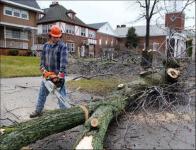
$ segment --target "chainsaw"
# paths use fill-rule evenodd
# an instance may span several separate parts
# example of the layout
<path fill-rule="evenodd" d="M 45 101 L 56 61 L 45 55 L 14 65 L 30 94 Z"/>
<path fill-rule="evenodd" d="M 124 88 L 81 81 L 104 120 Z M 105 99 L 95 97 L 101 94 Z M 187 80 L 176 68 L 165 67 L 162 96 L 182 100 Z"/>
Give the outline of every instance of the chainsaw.
<path fill-rule="evenodd" d="M 66 108 L 71 108 L 71 104 L 73 107 L 74 103 L 73 105 L 69 100 L 64 98 L 60 93 L 60 91 L 59 93 L 60 87 L 58 87 L 49 79 L 45 79 L 43 76 L 43 81 L 46 88 L 48 89 L 49 93 L 55 94 L 58 99 L 64 104 Z"/>

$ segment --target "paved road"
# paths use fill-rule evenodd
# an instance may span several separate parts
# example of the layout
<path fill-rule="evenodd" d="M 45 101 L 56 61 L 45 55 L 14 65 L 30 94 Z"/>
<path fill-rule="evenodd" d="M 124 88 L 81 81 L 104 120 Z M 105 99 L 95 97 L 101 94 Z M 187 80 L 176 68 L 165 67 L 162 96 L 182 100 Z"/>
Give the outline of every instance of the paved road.
<path fill-rule="evenodd" d="M 11 120 L 19 122 L 21 121 L 28 120 L 29 118 L 29 114 L 34 111 L 37 98 L 39 90 L 40 83 L 41 81 L 41 77 L 22 77 L 20 78 L 7 78 L 1 79 L 1 90 L 0 88 L 1 94 L 1 119 L 5 119 L 5 120 L 1 120 L 1 125 L 6 124 L 10 124 L 11 122 L 12 124 Z M 54 95 L 50 94 L 47 99 L 45 107 L 46 110 L 50 110 L 58 108 L 57 101 L 56 97 Z M 79 95 L 82 99 L 85 95 L 85 97 L 89 98 L 89 94 L 86 95 L 82 94 L 84 95 Z M 67 77 L 67 81 L 74 77 L 73 75 Z M 9 118 L 10 120 L 5 118 Z M 74 94 L 77 95 L 77 93 Z"/>

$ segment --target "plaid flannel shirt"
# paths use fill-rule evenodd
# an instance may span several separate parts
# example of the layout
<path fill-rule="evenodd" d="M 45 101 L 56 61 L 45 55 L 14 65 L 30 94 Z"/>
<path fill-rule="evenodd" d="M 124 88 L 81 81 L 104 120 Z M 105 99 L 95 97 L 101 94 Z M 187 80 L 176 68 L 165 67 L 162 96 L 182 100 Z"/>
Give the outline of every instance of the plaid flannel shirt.
<path fill-rule="evenodd" d="M 59 41 L 55 44 L 49 44 L 48 42 L 44 44 L 43 50 L 42 52 L 41 59 L 40 68 L 42 68 L 48 71 L 55 72 L 57 75 L 59 72 L 66 73 L 67 55 L 67 48 L 64 42 L 63 41 Z"/>

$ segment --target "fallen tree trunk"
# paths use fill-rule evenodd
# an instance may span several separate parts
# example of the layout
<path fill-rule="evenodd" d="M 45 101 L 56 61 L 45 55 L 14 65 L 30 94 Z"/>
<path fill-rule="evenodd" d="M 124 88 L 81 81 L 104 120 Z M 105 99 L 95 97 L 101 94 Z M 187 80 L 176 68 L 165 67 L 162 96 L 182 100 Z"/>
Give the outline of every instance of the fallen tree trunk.
<path fill-rule="evenodd" d="M 0 136 L 0 149 L 19 149 L 31 143 L 48 136 L 57 133 L 67 130 L 84 123 L 85 121 L 86 112 L 84 110 L 81 106 L 75 106 L 70 109 L 64 110 L 56 110 L 49 112 L 38 118 L 28 121 L 20 123 L 16 125 L 9 126 L 4 128 L 1 128 L 4 133 Z M 119 108 L 124 102 L 125 101 L 120 101 L 114 97 L 114 98 L 111 99 L 107 101 L 98 101 L 85 106 L 86 109 L 88 109 L 88 114 L 91 114 L 95 109 L 101 105 L 118 105 Z"/>
<path fill-rule="evenodd" d="M 49 112 L 38 118 L 34 119 L 14 125 L 3 128 L 4 132 L 0 137 L 0 149 L 19 149 L 31 143 L 50 135 L 61 132 L 67 130 L 84 123 L 85 121 L 85 125 L 83 133 L 81 137 L 78 141 L 75 146 L 76 149 L 81 149 L 81 145 L 85 140 L 90 141 L 89 148 L 93 147 L 93 149 L 103 149 L 103 141 L 109 124 L 113 118 L 121 113 L 129 103 L 140 95 L 142 90 L 146 88 L 151 85 L 156 85 L 165 81 L 159 73 L 155 73 L 152 75 L 148 75 L 142 78 L 141 77 L 127 84 L 117 95 L 103 101 L 92 102 L 86 106 L 76 106 L 66 110 L 56 110 Z M 92 114 L 90 118 L 87 117 Z M 90 136 L 84 136 L 88 134 Z"/>
<path fill-rule="evenodd" d="M 4 129 L 4 134 L 0 136 L 0 149 L 18 149 L 29 144 L 30 143 L 34 142 L 39 139 L 41 139 L 52 134 L 54 134 L 71 128 L 81 124 L 84 123 L 85 119 L 83 109 L 78 106 L 77 106 L 70 109 L 64 110 L 55 110 L 45 114 L 42 116 L 38 118 L 25 122 L 20 123 L 17 125 L 15 125 L 3 128 Z M 92 104 L 88 106 L 89 113 L 91 113 L 99 104 L 99 102 L 95 103 L 92 103 Z"/>
<path fill-rule="evenodd" d="M 103 143 L 105 135 L 106 132 L 109 124 L 113 118 L 122 112 L 128 103 L 128 99 L 126 96 L 125 99 L 122 98 L 116 101 L 121 101 L 119 102 L 113 104 L 103 105 L 99 106 L 92 115 L 85 123 L 84 128 L 82 132 L 83 132 L 81 136 L 76 143 L 74 147 L 74 149 L 103 149 Z M 120 106 L 118 105 L 120 104 Z"/>

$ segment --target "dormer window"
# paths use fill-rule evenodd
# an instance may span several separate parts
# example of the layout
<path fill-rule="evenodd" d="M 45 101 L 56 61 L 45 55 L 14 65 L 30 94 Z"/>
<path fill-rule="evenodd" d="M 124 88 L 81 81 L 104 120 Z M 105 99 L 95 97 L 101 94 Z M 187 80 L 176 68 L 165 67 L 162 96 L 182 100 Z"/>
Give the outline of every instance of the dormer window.
<path fill-rule="evenodd" d="M 38 18 L 39 16 L 39 20 L 40 19 L 45 15 L 43 14 L 39 14 Z"/>
<path fill-rule="evenodd" d="M 72 20 L 73 18 L 73 14 L 72 13 L 68 13 L 68 15 Z"/>
<path fill-rule="evenodd" d="M 74 19 L 75 18 L 75 14 L 77 14 L 72 10 L 71 9 L 67 11 L 67 14 L 70 19 Z"/>

